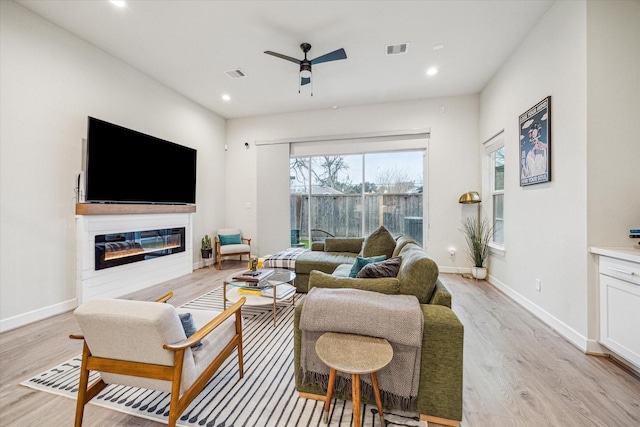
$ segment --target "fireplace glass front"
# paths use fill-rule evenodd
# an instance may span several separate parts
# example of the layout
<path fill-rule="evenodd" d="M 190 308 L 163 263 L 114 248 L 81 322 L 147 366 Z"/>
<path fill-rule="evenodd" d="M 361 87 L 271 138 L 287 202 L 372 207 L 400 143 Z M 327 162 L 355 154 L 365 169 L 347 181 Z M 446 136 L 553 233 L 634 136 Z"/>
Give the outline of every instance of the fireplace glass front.
<path fill-rule="evenodd" d="M 95 236 L 95 269 L 99 270 L 125 264 L 152 259 L 185 251 L 185 227 L 180 228 L 174 228 L 129 232 L 115 233 Z"/>

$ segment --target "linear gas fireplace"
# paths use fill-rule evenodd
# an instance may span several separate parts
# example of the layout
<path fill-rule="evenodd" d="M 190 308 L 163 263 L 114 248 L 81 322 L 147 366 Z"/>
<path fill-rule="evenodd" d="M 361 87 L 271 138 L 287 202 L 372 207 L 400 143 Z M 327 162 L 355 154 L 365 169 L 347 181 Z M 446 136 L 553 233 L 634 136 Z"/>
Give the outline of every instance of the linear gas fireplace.
<path fill-rule="evenodd" d="M 185 251 L 185 227 L 180 228 L 174 228 L 129 232 L 95 235 L 95 270 L 99 270 L 126 264 L 152 259 Z"/>

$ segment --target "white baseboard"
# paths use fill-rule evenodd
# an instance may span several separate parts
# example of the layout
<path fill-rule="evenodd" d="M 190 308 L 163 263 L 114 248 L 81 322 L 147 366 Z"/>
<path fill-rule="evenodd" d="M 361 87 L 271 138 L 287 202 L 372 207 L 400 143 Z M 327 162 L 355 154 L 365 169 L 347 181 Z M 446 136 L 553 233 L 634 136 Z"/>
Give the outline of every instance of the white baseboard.
<path fill-rule="evenodd" d="M 587 341 L 587 348 L 586 353 L 591 355 L 608 357 L 610 354 L 609 350 L 608 350 L 600 344 L 597 340 L 589 339 Z"/>
<path fill-rule="evenodd" d="M 76 298 L 36 310 L 5 319 L 0 319 L 0 333 L 4 332 L 42 320 L 60 314 L 64 313 L 77 307 L 77 300 Z"/>
<path fill-rule="evenodd" d="M 461 274 L 471 274 L 471 268 L 469 267 L 456 267 L 438 266 L 439 270 L 440 273 Z"/>
<path fill-rule="evenodd" d="M 589 348 L 597 349 L 594 345 L 589 343 L 590 340 L 583 336 L 571 327 L 555 317 L 534 303 L 501 282 L 492 276 L 488 276 L 487 282 L 498 289 L 539 319 L 553 329 L 562 336 L 585 353 L 589 352 Z"/>

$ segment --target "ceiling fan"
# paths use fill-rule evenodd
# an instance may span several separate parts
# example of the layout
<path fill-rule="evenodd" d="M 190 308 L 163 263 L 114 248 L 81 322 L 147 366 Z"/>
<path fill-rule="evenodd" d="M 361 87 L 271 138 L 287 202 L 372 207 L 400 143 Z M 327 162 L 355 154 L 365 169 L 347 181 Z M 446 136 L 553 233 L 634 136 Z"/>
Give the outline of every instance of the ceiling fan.
<path fill-rule="evenodd" d="M 338 60 L 346 59 L 347 57 L 345 50 L 341 48 L 311 60 L 307 60 L 307 53 L 311 50 L 311 45 L 308 43 L 302 43 L 300 47 L 304 53 L 304 59 L 300 60 L 286 55 L 270 51 L 266 51 L 263 53 L 293 62 L 300 65 L 300 79 L 299 94 L 300 92 L 300 87 L 305 85 L 311 83 L 312 69 L 312 65 L 327 62 Z M 313 92 L 311 92 L 311 96 L 313 96 Z"/>

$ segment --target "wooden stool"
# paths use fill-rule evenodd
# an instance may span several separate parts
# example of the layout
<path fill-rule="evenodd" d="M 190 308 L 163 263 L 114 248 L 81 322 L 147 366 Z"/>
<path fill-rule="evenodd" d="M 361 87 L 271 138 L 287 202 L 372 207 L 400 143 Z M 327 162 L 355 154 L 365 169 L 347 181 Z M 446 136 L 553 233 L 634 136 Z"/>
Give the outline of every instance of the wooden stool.
<path fill-rule="evenodd" d="M 360 374 L 370 374 L 376 403 L 379 413 L 381 425 L 385 425 L 382 405 L 376 372 L 385 367 L 393 359 L 393 351 L 391 345 L 384 339 L 358 335 L 326 332 L 317 341 L 315 347 L 317 355 L 330 369 L 330 375 L 325 403 L 324 424 L 328 423 L 332 395 L 337 371 L 351 374 L 352 382 L 352 394 L 354 426 L 360 427 Z"/>

